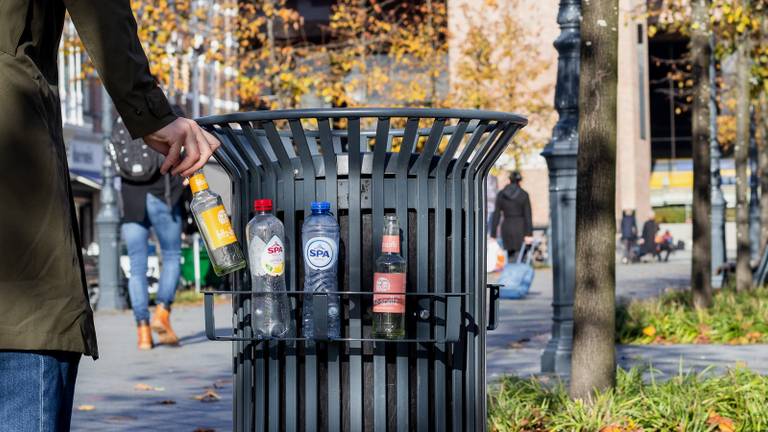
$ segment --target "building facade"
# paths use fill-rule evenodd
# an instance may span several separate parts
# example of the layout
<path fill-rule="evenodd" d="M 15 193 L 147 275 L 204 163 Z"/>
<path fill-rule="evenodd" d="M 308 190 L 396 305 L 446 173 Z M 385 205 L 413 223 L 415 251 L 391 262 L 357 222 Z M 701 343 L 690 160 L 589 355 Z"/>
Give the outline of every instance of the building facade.
<path fill-rule="evenodd" d="M 616 203 L 617 219 L 623 209 L 635 210 L 639 221 L 645 220 L 651 210 L 649 185 L 651 170 L 650 121 L 648 79 L 649 66 L 647 27 L 642 13 L 644 4 L 642 0 L 620 0 L 619 52 L 617 168 Z M 497 4 L 514 9 L 522 24 L 530 28 L 530 37 L 534 43 L 542 47 L 540 51 L 548 66 L 541 78 L 552 83 L 549 97 L 554 103 L 554 84 L 557 78 L 557 52 L 552 44 L 560 32 L 557 24 L 558 0 L 543 0 L 535 2 L 515 0 L 498 0 Z M 518 168 L 524 176 L 523 187 L 528 190 L 532 202 L 534 226 L 544 227 L 549 225 L 549 209 L 548 174 L 545 161 L 536 150 L 523 160 L 521 166 L 517 167 L 511 162 L 500 166 L 503 172 L 497 182 L 500 189 L 507 184 L 506 172 Z M 452 38 L 450 46 L 450 64 L 455 65 L 459 50 L 466 8 L 485 8 L 485 2 L 470 0 L 448 0 L 449 25 Z M 550 137 L 542 137 L 538 148 L 543 148 Z M 455 79 L 456 72 L 452 70 L 451 77 Z M 521 52 L 522 57 L 528 54 Z"/>

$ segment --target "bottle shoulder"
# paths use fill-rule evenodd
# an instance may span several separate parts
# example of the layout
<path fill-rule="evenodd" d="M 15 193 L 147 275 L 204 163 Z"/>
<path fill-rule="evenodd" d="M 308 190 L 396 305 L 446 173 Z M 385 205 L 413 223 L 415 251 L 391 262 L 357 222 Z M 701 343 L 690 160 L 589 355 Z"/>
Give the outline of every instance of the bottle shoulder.
<path fill-rule="evenodd" d="M 254 235 L 258 235 L 262 237 L 269 235 L 271 236 L 276 235 L 282 239 L 284 236 L 284 225 L 278 218 L 271 214 L 265 215 L 260 215 L 256 214 L 246 225 L 246 232 L 249 236 Z"/>
<path fill-rule="evenodd" d="M 339 225 L 334 216 L 327 214 L 320 214 L 318 215 L 312 215 L 308 218 L 304 220 L 303 229 L 335 229 L 337 232 L 339 229 Z"/>
<path fill-rule="evenodd" d="M 220 196 L 208 190 L 204 190 L 197 193 L 193 196 L 190 202 L 190 207 L 193 211 L 196 210 L 202 210 L 222 204 Z"/>

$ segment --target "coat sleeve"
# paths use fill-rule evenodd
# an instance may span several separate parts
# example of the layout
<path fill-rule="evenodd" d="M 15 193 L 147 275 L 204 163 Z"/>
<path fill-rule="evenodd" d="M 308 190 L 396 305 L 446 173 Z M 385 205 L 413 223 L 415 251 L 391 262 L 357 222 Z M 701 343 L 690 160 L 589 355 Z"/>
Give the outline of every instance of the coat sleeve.
<path fill-rule="evenodd" d="M 150 73 L 148 61 L 137 35 L 137 26 L 131 8 L 129 0 L 63 0 L 77 30 L 107 90 L 132 137 L 139 138 L 156 131 L 173 121 L 177 117 L 173 113 L 165 96 Z"/>
<path fill-rule="evenodd" d="M 524 203 L 523 213 L 525 226 L 524 235 L 527 236 L 532 236 L 533 232 L 532 217 L 532 213 L 529 195 L 525 194 Z"/>
<path fill-rule="evenodd" d="M 498 233 L 498 227 L 501 219 L 500 202 L 501 198 L 497 197 L 495 206 L 492 217 L 491 228 L 490 234 L 492 238 L 496 238 Z"/>

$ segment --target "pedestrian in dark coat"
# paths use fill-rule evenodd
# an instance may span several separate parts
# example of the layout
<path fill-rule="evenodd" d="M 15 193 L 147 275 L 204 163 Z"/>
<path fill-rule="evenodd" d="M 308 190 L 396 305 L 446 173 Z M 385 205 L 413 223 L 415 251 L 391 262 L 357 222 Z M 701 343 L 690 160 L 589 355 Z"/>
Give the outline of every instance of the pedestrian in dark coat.
<path fill-rule="evenodd" d="M 649 254 L 654 257 L 658 254 L 658 251 L 656 241 L 656 235 L 659 229 L 658 225 L 655 220 L 655 215 L 652 211 L 648 220 L 644 223 L 642 231 L 642 244 L 640 248 L 640 254 L 641 256 Z"/>
<path fill-rule="evenodd" d="M 510 175 L 510 183 L 497 195 L 491 227 L 491 237 L 497 237 L 499 223 L 501 222 L 501 235 L 503 246 L 507 251 L 509 260 L 514 261 L 524 242 L 528 243 L 532 242 L 532 223 L 530 199 L 528 193 L 520 187 L 522 176 L 516 171 Z"/>
<path fill-rule="evenodd" d="M 104 84 L 131 135 L 143 138 L 150 147 L 166 155 L 162 171 L 188 175 L 202 167 L 218 144 L 217 140 L 190 120 L 178 118 L 172 112 L 164 94 L 149 71 L 149 65 L 137 35 L 137 28 L 129 1 L 85 0 L 0 0 L 0 100 L 3 104 L 0 121 L 0 313 L 0 430 L 26 430 L 33 426 L 48 431 L 68 431 L 77 368 L 82 354 L 97 357 L 95 330 L 85 282 L 80 241 L 63 136 L 59 94 L 57 62 L 65 12 L 69 14 Z M 182 146 L 186 156 L 181 160 Z"/>
<path fill-rule="evenodd" d="M 621 223 L 621 238 L 624 248 L 624 256 L 622 260 L 625 264 L 633 259 L 634 255 L 633 250 L 638 237 L 636 218 L 633 210 L 626 209 L 623 212 Z"/>

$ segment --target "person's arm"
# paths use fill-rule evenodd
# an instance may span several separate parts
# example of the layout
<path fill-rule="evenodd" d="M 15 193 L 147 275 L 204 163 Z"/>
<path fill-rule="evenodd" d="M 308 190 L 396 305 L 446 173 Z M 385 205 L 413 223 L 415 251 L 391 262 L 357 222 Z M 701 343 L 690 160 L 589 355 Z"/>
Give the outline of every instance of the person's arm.
<path fill-rule="evenodd" d="M 173 174 L 190 175 L 202 167 L 219 144 L 216 138 L 204 131 L 192 120 L 179 118 L 173 113 L 165 96 L 150 73 L 148 61 L 137 35 L 137 26 L 128 0 L 63 0 L 75 26 L 96 68 L 126 127 L 133 138 L 141 137 L 155 150 L 167 156 L 161 169 L 164 173 L 171 169 Z M 183 160 L 180 155 L 182 147 L 185 149 Z"/>
<path fill-rule="evenodd" d="M 525 237 L 532 237 L 533 233 L 532 218 L 532 213 L 529 195 L 526 194 L 524 202 L 524 206 L 523 211 L 525 227 Z"/>
<path fill-rule="evenodd" d="M 496 207 L 493 212 L 492 219 L 490 236 L 493 238 L 497 237 L 498 230 L 498 226 L 500 222 L 501 218 L 501 213 L 499 210 L 499 198 L 497 198 Z"/>

